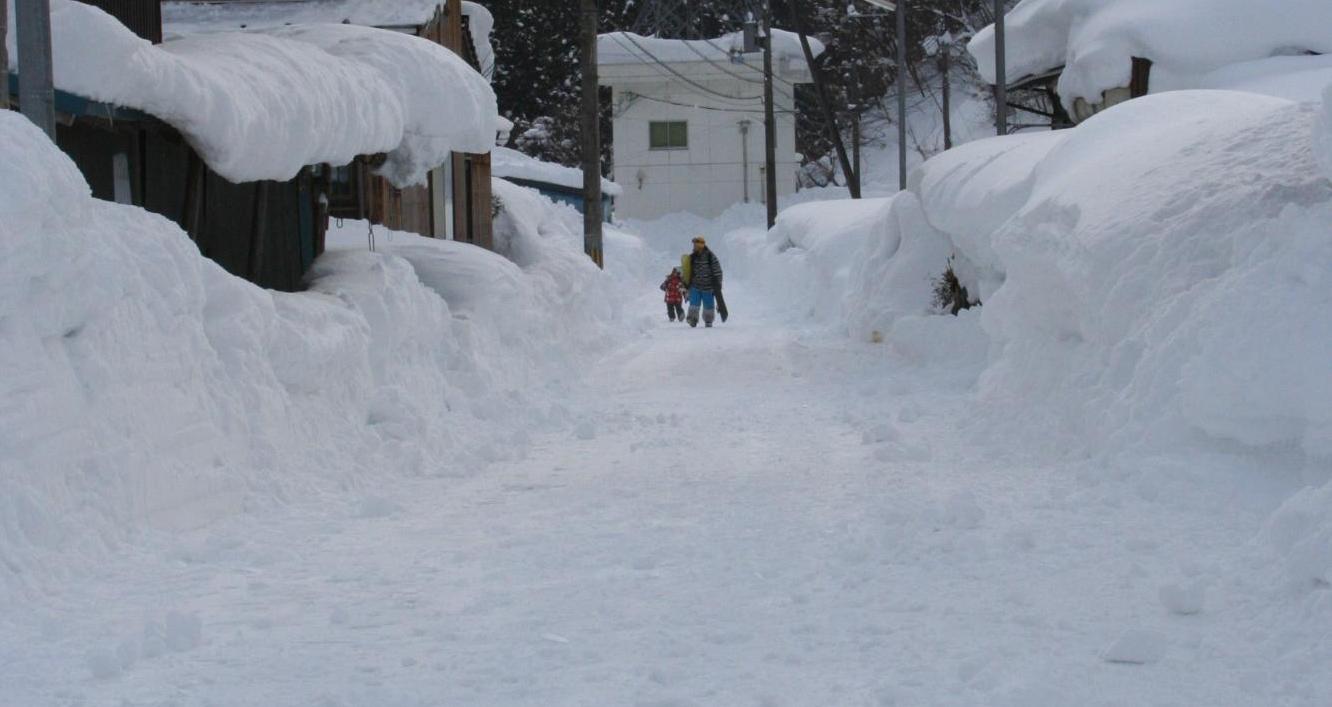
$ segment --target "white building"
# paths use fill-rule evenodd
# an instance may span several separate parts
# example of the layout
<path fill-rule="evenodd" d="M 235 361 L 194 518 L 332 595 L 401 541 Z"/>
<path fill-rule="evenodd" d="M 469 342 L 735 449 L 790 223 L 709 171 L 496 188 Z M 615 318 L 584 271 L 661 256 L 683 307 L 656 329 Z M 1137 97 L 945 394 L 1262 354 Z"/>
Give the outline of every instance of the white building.
<path fill-rule="evenodd" d="M 761 202 L 764 198 L 763 65 L 761 52 L 743 53 L 743 36 L 738 33 L 711 40 L 665 40 L 618 32 L 600 36 L 598 46 L 600 83 L 612 87 L 614 180 L 624 189 L 616 208 L 618 216 L 647 219 L 682 210 L 711 218 L 738 202 Z M 779 196 L 794 192 L 800 159 L 795 148 L 795 86 L 812 82 L 796 35 L 774 31 L 777 188 Z M 811 50 L 818 55 L 823 46 L 811 38 Z"/>

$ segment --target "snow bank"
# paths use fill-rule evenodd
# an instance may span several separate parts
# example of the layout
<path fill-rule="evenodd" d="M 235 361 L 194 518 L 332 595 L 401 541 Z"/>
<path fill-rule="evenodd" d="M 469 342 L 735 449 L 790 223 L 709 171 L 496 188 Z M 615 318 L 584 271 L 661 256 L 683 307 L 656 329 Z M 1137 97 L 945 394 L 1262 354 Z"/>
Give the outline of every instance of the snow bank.
<path fill-rule="evenodd" d="M 487 152 L 493 143 L 497 104 L 488 83 L 458 56 L 434 43 L 395 32 L 351 25 L 325 25 L 278 28 L 268 32 L 223 33 L 186 37 L 154 45 L 136 36 L 101 9 L 70 0 L 52 0 L 52 22 L 55 83 L 59 89 L 99 101 L 146 111 L 180 130 L 214 171 L 233 182 L 290 179 L 305 165 L 326 162 L 343 165 L 359 154 L 389 153 L 383 174 L 401 186 L 423 181 L 428 170 L 444 162 L 451 152 Z M 9 42 L 12 62 L 17 62 L 11 28 Z"/>
<path fill-rule="evenodd" d="M 1325 263 L 1332 261 L 1325 223 L 1332 214 L 1332 185 L 1320 177 L 1310 157 L 1310 108 L 1240 93 L 1180 92 L 1131 102 L 1074 130 L 1039 163 L 1028 201 L 990 237 L 1005 283 L 986 302 L 982 322 L 999 350 L 981 384 L 988 399 L 1042 403 L 1052 425 L 1067 426 L 1109 450 L 1135 445 L 1171 446 L 1181 443 L 1191 431 L 1257 448 L 1290 444 L 1310 455 L 1332 455 L 1332 377 L 1321 375 L 1332 340 L 1332 287 Z"/>
<path fill-rule="evenodd" d="M 521 179 L 547 183 L 581 190 L 583 183 L 583 174 L 581 170 L 554 163 L 542 161 L 513 149 L 497 146 L 491 150 L 492 164 L 492 174 L 497 177 Z M 613 197 L 619 196 L 624 192 L 619 185 L 603 178 L 601 184 L 603 193 Z"/>
<path fill-rule="evenodd" d="M 1010 81 L 1064 66 L 1058 87 L 1060 97 L 1069 110 L 1077 98 L 1100 104 L 1102 91 L 1129 85 L 1132 56 L 1152 60 L 1151 91 L 1202 87 L 1201 77 L 1228 65 L 1286 54 L 1332 52 L 1332 5 L 1322 0 L 1285 0 L 1277 5 L 1237 0 L 1023 0 L 1005 16 L 1007 75 Z M 996 79 L 993 25 L 979 31 L 968 45 L 983 78 L 992 85 Z"/>
<path fill-rule="evenodd" d="M 492 461 L 523 454 L 528 430 L 565 423 L 550 403 L 577 361 L 615 342 L 620 331 L 611 279 L 591 265 L 549 221 L 566 217 L 540 196 L 525 204 L 501 188 L 507 210 L 526 225 L 508 243 L 524 257 L 521 265 L 475 247 L 380 231 L 381 252 L 365 252 L 364 229 L 350 249 L 347 230 L 329 235 L 333 248 L 313 265 L 309 292 L 290 294 L 257 289 L 203 258 L 177 225 L 140 209 L 96 200 L 72 163 L 17 113 L 0 112 L 0 300 L 0 558 L 0 593 L 41 591 L 104 556 L 106 548 L 139 534 L 201 525 L 222 517 L 320 493 L 362 490 L 396 474 L 471 474 Z M 633 239 L 615 232 L 616 244 Z"/>
<path fill-rule="evenodd" d="M 747 278 L 761 272 L 758 286 L 796 316 L 821 320 L 842 311 L 854 262 L 865 241 L 885 238 L 884 217 L 891 200 L 883 198 L 855 201 L 817 202 L 796 204 L 781 211 L 776 226 L 769 232 L 754 228 L 729 230 L 723 239 L 709 240 L 726 267 L 733 267 L 734 274 Z M 680 252 L 686 252 L 692 231 L 681 228 L 678 233 Z"/>
<path fill-rule="evenodd" d="M 929 161 L 911 179 L 909 191 L 888 202 L 842 202 L 799 207 L 785 212 L 765 251 L 750 249 L 757 272 L 771 284 L 790 291 L 794 301 L 812 301 L 857 338 L 882 339 L 899 351 L 936 351 L 909 338 L 942 335 L 941 327 L 919 323 L 933 311 L 930 284 L 951 261 L 961 282 L 984 302 L 979 318 L 985 337 L 973 344 L 990 352 L 977 390 L 982 407 L 1007 435 L 1053 452 L 1107 454 L 1137 450 L 1246 449 L 1252 454 L 1291 453 L 1308 459 L 1332 457 L 1332 377 L 1325 374 L 1332 345 L 1332 246 L 1326 224 L 1332 221 L 1332 184 L 1313 158 L 1314 123 L 1326 155 L 1329 130 L 1327 111 L 1274 98 L 1232 92 L 1180 91 L 1135 100 L 1101 113 L 1073 130 L 970 142 Z"/>
<path fill-rule="evenodd" d="M 733 54 L 743 53 L 744 39 L 742 32 L 729 33 L 714 39 L 688 40 L 646 37 L 629 32 L 611 32 L 598 36 L 597 57 L 599 65 L 634 64 L 662 62 L 729 62 Z M 798 34 L 774 28 L 772 32 L 774 61 L 798 61 L 793 66 L 804 67 L 804 56 Z M 817 58 L 825 51 L 824 44 L 811 36 L 809 42 L 812 54 Z"/>

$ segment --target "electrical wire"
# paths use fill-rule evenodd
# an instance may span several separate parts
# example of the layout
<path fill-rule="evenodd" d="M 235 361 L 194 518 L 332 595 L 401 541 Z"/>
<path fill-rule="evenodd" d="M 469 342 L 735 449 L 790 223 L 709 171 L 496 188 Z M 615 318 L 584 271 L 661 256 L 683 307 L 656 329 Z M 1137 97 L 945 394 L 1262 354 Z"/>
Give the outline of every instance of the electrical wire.
<path fill-rule="evenodd" d="M 685 103 L 626 91 L 625 95 L 650 101 L 671 105 L 702 110 L 707 110 L 721 112 L 728 112 L 752 114 L 760 114 L 764 111 L 761 106 L 751 109 L 727 108 L 712 106 L 708 106 Z M 787 114 L 794 115 L 797 111 L 789 110 L 775 110 L 774 112 L 778 114 Z"/>
<path fill-rule="evenodd" d="M 633 54 L 632 50 L 620 40 L 621 35 L 632 43 L 645 55 L 668 72 L 690 85 L 708 94 L 730 101 L 748 101 L 761 99 L 762 95 L 750 96 L 730 96 L 711 89 L 685 76 L 671 67 L 642 46 L 631 34 L 621 33 L 609 35 L 623 48 Z"/>

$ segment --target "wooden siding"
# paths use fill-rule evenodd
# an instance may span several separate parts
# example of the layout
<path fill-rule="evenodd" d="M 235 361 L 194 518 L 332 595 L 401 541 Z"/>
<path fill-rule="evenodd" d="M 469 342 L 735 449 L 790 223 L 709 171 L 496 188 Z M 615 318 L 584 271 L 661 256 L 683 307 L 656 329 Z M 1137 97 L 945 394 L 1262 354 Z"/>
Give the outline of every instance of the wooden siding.
<path fill-rule="evenodd" d="M 454 226 L 455 240 L 464 241 L 489 249 L 493 249 L 493 215 L 490 154 L 465 154 L 455 153 L 453 157 L 454 183 Z"/>

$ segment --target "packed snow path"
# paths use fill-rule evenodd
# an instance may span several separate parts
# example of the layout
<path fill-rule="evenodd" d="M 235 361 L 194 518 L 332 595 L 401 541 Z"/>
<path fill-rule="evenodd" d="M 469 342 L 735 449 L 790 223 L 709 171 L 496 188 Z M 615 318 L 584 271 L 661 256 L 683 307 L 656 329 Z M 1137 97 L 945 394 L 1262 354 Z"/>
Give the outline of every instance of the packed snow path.
<path fill-rule="evenodd" d="M 795 333 L 776 316 L 760 317 L 736 291 L 733 321 L 709 331 L 665 323 L 602 363 L 584 390 L 566 400 L 568 426 L 535 437 L 530 455 L 465 479 L 418 479 L 380 490 L 354 508 L 341 498 L 257 513 L 167 543 L 121 548 L 112 568 L 0 620 L 0 703 L 7 705 L 873 705 L 1318 704 L 1328 693 L 1327 640 L 1298 634 L 1300 621 L 1251 604 L 1240 578 L 1211 591 L 1193 616 L 1172 615 L 1161 605 L 1160 587 L 1218 567 L 1238 564 L 1268 505 L 1264 499 L 1202 494 L 1187 477 L 1148 486 L 1063 468 L 1043 468 L 969 447 L 955 422 L 965 403 L 962 382 L 891 365 L 878 347 Z M 1110 656 L 1146 664 L 1107 662 L 1101 654 L 1127 630 L 1137 631 Z"/>

